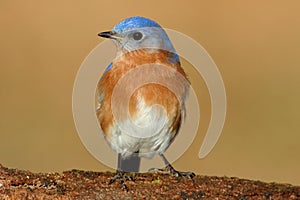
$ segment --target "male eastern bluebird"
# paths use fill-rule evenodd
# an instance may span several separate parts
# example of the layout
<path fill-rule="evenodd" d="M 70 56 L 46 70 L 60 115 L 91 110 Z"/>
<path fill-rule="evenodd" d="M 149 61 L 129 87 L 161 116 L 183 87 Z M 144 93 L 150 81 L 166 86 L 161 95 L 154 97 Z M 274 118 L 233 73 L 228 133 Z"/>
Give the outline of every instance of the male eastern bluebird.
<path fill-rule="evenodd" d="M 185 103 L 190 85 L 185 73 L 181 67 L 179 58 L 173 46 L 166 33 L 161 26 L 154 21 L 143 17 L 135 16 L 126 19 L 117 24 L 111 31 L 102 32 L 98 34 L 101 37 L 112 39 L 117 48 L 117 56 L 114 60 L 106 69 L 98 84 L 99 102 L 97 110 L 97 117 L 106 139 L 111 148 L 118 153 L 118 168 L 116 174 L 110 181 L 111 184 L 118 178 L 125 189 L 128 190 L 123 178 L 129 178 L 123 174 L 129 171 L 138 171 L 139 163 L 139 157 L 146 157 L 150 158 L 157 154 L 160 155 L 166 165 L 165 170 L 175 176 L 179 176 L 193 178 L 195 173 L 189 172 L 179 172 L 172 167 L 163 154 L 172 142 L 178 133 L 185 114 Z M 131 169 L 126 169 L 123 165 L 129 165 Z"/>

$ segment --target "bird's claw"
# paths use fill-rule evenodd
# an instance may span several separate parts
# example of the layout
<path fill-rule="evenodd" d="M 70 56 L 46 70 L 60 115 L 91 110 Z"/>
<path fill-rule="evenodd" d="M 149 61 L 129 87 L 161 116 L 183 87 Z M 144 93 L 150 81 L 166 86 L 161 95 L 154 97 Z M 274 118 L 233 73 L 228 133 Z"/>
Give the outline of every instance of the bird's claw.
<path fill-rule="evenodd" d="M 151 168 L 147 170 L 149 171 L 147 172 L 165 172 L 165 170 L 164 169 L 156 168 Z"/>
<path fill-rule="evenodd" d="M 181 172 L 174 169 L 171 165 L 167 165 L 165 169 L 165 171 L 169 172 L 171 174 L 176 177 L 184 177 L 193 179 L 195 176 L 196 175 L 192 172 Z"/>
<path fill-rule="evenodd" d="M 167 165 L 164 169 L 156 168 L 151 168 L 147 171 L 152 172 L 164 172 L 169 173 L 174 176 L 177 177 L 184 177 L 193 179 L 195 176 L 196 175 L 192 172 L 182 172 L 175 170 L 172 166 L 172 165 L 168 164 L 170 165 Z"/>
<path fill-rule="evenodd" d="M 120 180 L 120 182 L 125 190 L 128 192 L 129 190 L 125 182 L 125 180 L 135 181 L 136 180 L 132 177 L 124 174 L 126 173 L 123 171 L 117 170 L 117 171 L 113 178 L 111 178 L 108 184 L 109 184 L 109 185 L 113 183 L 118 179 Z"/>

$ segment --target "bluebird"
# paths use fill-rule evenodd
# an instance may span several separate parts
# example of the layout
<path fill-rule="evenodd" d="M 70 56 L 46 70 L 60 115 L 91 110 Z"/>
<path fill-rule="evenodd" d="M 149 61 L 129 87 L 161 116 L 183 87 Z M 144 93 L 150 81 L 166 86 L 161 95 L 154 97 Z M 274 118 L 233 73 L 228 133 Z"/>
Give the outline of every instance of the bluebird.
<path fill-rule="evenodd" d="M 99 33 L 100 37 L 111 39 L 115 44 L 117 49 L 117 53 L 116 57 L 106 69 L 98 84 L 98 106 L 96 111 L 98 120 L 106 140 L 112 149 L 118 153 L 118 167 L 115 176 L 108 182 L 112 184 L 115 180 L 119 179 L 125 189 L 129 190 L 125 183 L 125 179 L 133 179 L 129 176 L 125 176 L 125 172 L 138 171 L 139 165 L 140 157 L 144 157 L 151 158 L 155 155 L 159 155 L 163 160 L 166 166 L 164 170 L 175 176 L 193 178 L 195 173 L 189 172 L 181 172 L 174 169 L 163 154 L 175 138 L 178 133 L 184 118 L 185 112 L 185 101 L 188 95 L 188 90 L 190 85 L 186 75 L 180 64 L 179 57 L 165 31 L 159 24 L 150 19 L 138 16 L 134 16 L 123 20 L 116 25 L 112 30 Z"/>

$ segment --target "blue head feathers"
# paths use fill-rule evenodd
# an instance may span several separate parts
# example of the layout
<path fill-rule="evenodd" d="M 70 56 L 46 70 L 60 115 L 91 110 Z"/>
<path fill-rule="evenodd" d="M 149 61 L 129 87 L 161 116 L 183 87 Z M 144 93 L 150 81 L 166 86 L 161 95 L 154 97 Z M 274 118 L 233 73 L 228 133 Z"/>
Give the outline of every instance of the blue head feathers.
<path fill-rule="evenodd" d="M 127 18 L 118 23 L 112 30 L 117 32 L 121 32 L 128 31 L 133 29 L 137 29 L 141 28 L 150 27 L 161 28 L 161 26 L 154 21 L 150 19 L 138 16 L 134 16 L 134 17 Z"/>
<path fill-rule="evenodd" d="M 172 44 L 163 28 L 159 24 L 154 21 L 150 19 L 138 16 L 125 19 L 120 22 L 110 31 L 100 33 L 99 36 L 112 39 L 116 43 L 118 53 L 120 54 L 124 52 L 132 51 L 140 49 L 159 50 L 165 50 L 174 53 L 172 57 L 168 59 L 172 63 L 179 62 L 179 58 Z M 111 64 L 107 69 L 108 71 L 111 67 Z"/>

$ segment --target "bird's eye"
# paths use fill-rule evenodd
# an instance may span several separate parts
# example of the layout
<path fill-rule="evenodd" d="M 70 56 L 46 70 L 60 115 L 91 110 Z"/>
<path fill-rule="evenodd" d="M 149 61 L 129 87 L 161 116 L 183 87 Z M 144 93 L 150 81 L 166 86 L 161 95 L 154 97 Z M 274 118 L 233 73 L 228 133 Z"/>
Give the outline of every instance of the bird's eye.
<path fill-rule="evenodd" d="M 143 35 L 141 32 L 135 32 L 135 34 L 134 32 L 132 36 L 134 40 L 138 41 L 142 39 Z"/>

